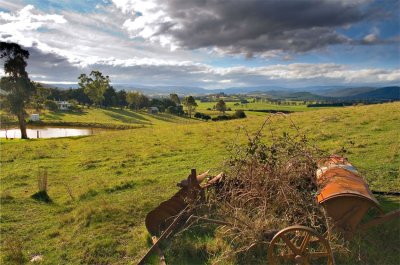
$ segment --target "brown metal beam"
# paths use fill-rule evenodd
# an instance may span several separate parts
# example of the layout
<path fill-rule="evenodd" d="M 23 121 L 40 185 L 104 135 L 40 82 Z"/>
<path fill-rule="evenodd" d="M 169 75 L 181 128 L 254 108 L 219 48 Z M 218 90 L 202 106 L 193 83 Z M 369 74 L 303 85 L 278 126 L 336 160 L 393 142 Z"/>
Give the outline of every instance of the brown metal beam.
<path fill-rule="evenodd" d="M 381 224 L 397 217 L 400 217 L 400 210 L 396 210 L 383 215 L 379 216 L 366 223 L 362 225 L 360 225 L 359 230 L 362 231 L 368 230 L 370 228 Z"/>

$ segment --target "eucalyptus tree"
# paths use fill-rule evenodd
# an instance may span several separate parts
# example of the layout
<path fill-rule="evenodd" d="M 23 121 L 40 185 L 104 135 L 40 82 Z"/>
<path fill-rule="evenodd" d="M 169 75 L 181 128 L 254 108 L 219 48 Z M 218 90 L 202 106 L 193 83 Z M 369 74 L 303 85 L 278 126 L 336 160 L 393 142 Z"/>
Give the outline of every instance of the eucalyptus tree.
<path fill-rule="evenodd" d="M 104 94 L 109 87 L 110 85 L 110 81 L 109 76 L 103 76 L 103 74 L 99 71 L 91 71 L 90 75 L 82 74 L 78 77 L 79 81 L 79 86 L 83 89 L 85 93 L 93 103 L 94 104 L 99 106 L 104 99 Z"/>
<path fill-rule="evenodd" d="M 192 114 L 195 110 L 198 105 L 197 104 L 193 96 L 187 96 L 189 97 L 185 97 L 183 101 L 183 104 L 186 108 L 189 116 L 190 118 Z"/>
<path fill-rule="evenodd" d="M 220 111 L 223 115 L 227 109 L 226 104 L 224 101 L 224 100 L 221 99 L 216 105 L 216 110 Z"/>
<path fill-rule="evenodd" d="M 29 51 L 24 49 L 19 45 L 15 43 L 0 42 L 0 57 L 4 62 L 4 71 L 5 75 L 0 80 L 0 88 L 4 93 L 2 108 L 6 110 L 17 117 L 21 133 L 21 139 L 28 139 L 26 128 L 26 119 L 27 115 L 26 108 L 35 92 L 35 86 L 31 81 L 26 70 L 27 64 L 27 60 L 29 57 Z"/>

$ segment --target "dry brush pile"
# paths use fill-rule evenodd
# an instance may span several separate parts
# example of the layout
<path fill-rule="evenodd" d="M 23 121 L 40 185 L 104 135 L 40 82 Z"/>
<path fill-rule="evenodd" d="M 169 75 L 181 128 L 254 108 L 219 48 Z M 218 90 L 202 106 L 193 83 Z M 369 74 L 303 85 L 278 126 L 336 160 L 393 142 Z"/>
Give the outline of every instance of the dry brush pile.
<path fill-rule="evenodd" d="M 322 208 L 318 207 L 315 197 L 318 190 L 315 174 L 317 167 L 317 161 L 326 154 L 311 144 L 307 138 L 301 134 L 295 124 L 291 122 L 294 134 L 285 133 L 278 136 L 273 134 L 273 130 L 266 129 L 270 124 L 270 116 L 253 137 L 244 130 L 240 131 L 246 133 L 248 140 L 246 144 L 234 144 L 230 147 L 231 155 L 225 166 L 226 174 L 224 181 L 218 184 L 214 190 L 209 193 L 209 201 L 214 217 L 230 222 L 233 226 L 225 226 L 219 229 L 219 233 L 228 241 L 233 250 L 228 255 L 250 252 L 261 248 L 266 252 L 266 246 L 277 231 L 291 225 L 304 225 L 312 228 L 323 234 L 327 229 L 327 222 Z M 264 136 L 264 132 L 268 132 L 268 137 Z"/>

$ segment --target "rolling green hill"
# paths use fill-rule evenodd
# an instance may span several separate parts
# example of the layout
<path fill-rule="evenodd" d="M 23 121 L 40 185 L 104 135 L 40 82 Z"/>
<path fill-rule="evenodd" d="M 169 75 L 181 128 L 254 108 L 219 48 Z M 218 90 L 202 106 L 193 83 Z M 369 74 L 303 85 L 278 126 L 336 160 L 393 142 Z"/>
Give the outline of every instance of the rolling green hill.
<path fill-rule="evenodd" d="M 2 264 L 10 264 L 21 254 L 26 261 L 40 254 L 44 260 L 39 264 L 134 264 L 149 248 L 149 239 L 144 224 L 145 214 L 177 191 L 176 183 L 187 176 L 191 168 L 197 168 L 198 172 L 210 169 L 213 175 L 223 169 L 222 163 L 229 155 L 226 147 L 233 142 L 245 142 L 246 134 L 237 132 L 239 127 L 254 133 L 261 125 L 268 114 L 250 115 L 245 119 L 220 122 L 203 122 L 180 118 L 164 114 L 158 117 L 146 114 L 108 113 L 103 110 L 89 110 L 86 116 L 59 115 L 59 121 L 92 121 L 110 123 L 144 124 L 144 127 L 129 130 L 111 131 L 94 136 L 51 139 L 25 140 L 1 140 L 1 204 L 0 223 Z M 372 190 L 400 191 L 399 169 L 400 165 L 400 103 L 385 104 L 318 110 L 291 114 L 288 119 L 277 115 L 270 121 L 273 133 L 293 132 L 290 119 L 300 127 L 301 131 L 320 147 L 331 153 L 344 153 L 365 176 Z M 368 232 L 361 239 L 357 238 L 347 247 L 354 252 L 336 258 L 338 262 L 349 264 L 393 264 L 398 262 L 399 240 L 399 221 L 392 221 Z M 201 264 L 217 262 L 226 244 L 212 230 L 189 232 L 177 236 L 166 252 L 168 264 Z M 48 204 L 30 197 L 37 192 L 37 180 L 39 169 L 46 169 L 48 173 L 48 193 L 52 202 Z M 398 208 L 400 203 L 396 197 L 378 197 L 386 211 Z M 267 130 L 264 135 L 265 141 L 269 141 L 270 134 Z M 231 259 L 227 264 L 236 263 Z"/>
<path fill-rule="evenodd" d="M 386 87 L 380 88 L 370 91 L 353 95 L 347 98 L 350 98 L 348 99 L 365 100 L 400 100 L 400 87 L 396 86 L 391 86 L 393 87 Z"/>

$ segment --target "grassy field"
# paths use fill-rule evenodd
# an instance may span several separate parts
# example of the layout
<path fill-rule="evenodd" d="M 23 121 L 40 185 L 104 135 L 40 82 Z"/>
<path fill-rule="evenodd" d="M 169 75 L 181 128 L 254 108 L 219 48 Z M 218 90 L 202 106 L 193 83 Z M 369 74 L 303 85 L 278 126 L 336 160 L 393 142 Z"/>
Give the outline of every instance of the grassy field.
<path fill-rule="evenodd" d="M 85 108 L 82 112 L 45 112 L 41 119 L 45 122 L 61 122 L 84 123 L 97 123 L 109 125 L 112 124 L 118 124 L 141 125 L 145 126 L 154 125 L 165 125 L 173 123 L 189 123 L 194 121 L 176 116 L 161 113 L 157 115 L 150 115 L 145 112 L 137 112 L 127 109 L 108 108 L 106 109 L 93 108 L 89 109 Z"/>
<path fill-rule="evenodd" d="M 233 111 L 238 109 L 249 110 L 261 110 L 284 111 L 299 112 L 308 111 L 312 111 L 318 109 L 325 109 L 329 107 L 317 108 L 310 108 L 303 104 L 297 105 L 283 105 L 274 104 L 266 102 L 252 102 L 250 99 L 249 103 L 245 104 L 241 104 L 237 102 L 226 102 L 226 106 L 227 108 L 231 108 Z M 198 106 L 198 110 L 201 111 L 207 110 L 208 108 L 212 109 L 216 104 L 218 102 L 203 102 L 197 101 Z M 235 105 L 235 104 L 239 104 L 240 105 Z"/>
<path fill-rule="evenodd" d="M 249 114 L 248 118 L 223 122 L 204 122 L 171 116 L 164 114 L 159 116 L 116 110 L 92 109 L 83 114 L 47 114 L 44 121 L 89 122 L 109 124 L 139 124 L 145 127 L 130 130 L 112 131 L 92 136 L 54 139 L 22 140 L 1 140 L 1 210 L 0 223 L 2 264 L 10 264 L 22 256 L 26 261 L 37 255 L 43 255 L 42 264 L 134 264 L 146 252 L 150 245 L 144 222 L 145 214 L 177 191 L 176 183 L 187 176 L 191 168 L 197 168 L 198 172 L 210 169 L 212 173 L 218 173 L 222 168 L 222 163 L 229 155 L 226 147 L 231 143 L 244 141 L 246 137 L 243 132 L 237 133 L 239 126 L 252 133 L 259 128 L 268 115 L 263 113 L 255 115 Z M 400 165 L 400 103 L 385 104 L 320 110 L 291 114 L 290 118 L 299 126 L 301 131 L 322 148 L 331 153 L 344 153 L 365 175 L 372 190 L 400 191 L 399 169 Z M 400 224 L 396 219 L 370 231 L 362 237 L 357 237 L 349 246 L 351 253 L 336 258 L 339 264 L 399 264 Z M 222 248 L 227 246 L 219 238 L 215 239 L 214 230 L 195 230 L 176 236 L 166 252 L 168 264 L 211 264 L 217 262 Z M 53 202 L 47 204 L 30 197 L 37 192 L 37 177 L 40 168 L 48 169 L 48 194 Z M 292 132 L 289 119 L 276 116 L 271 120 L 271 131 L 277 135 L 285 131 Z M 399 208 L 399 199 L 382 195 L 379 199 L 386 211 Z M 269 141 L 270 133 L 265 130 L 265 141 Z M 234 264 L 238 261 L 230 260 L 223 264 Z"/>

